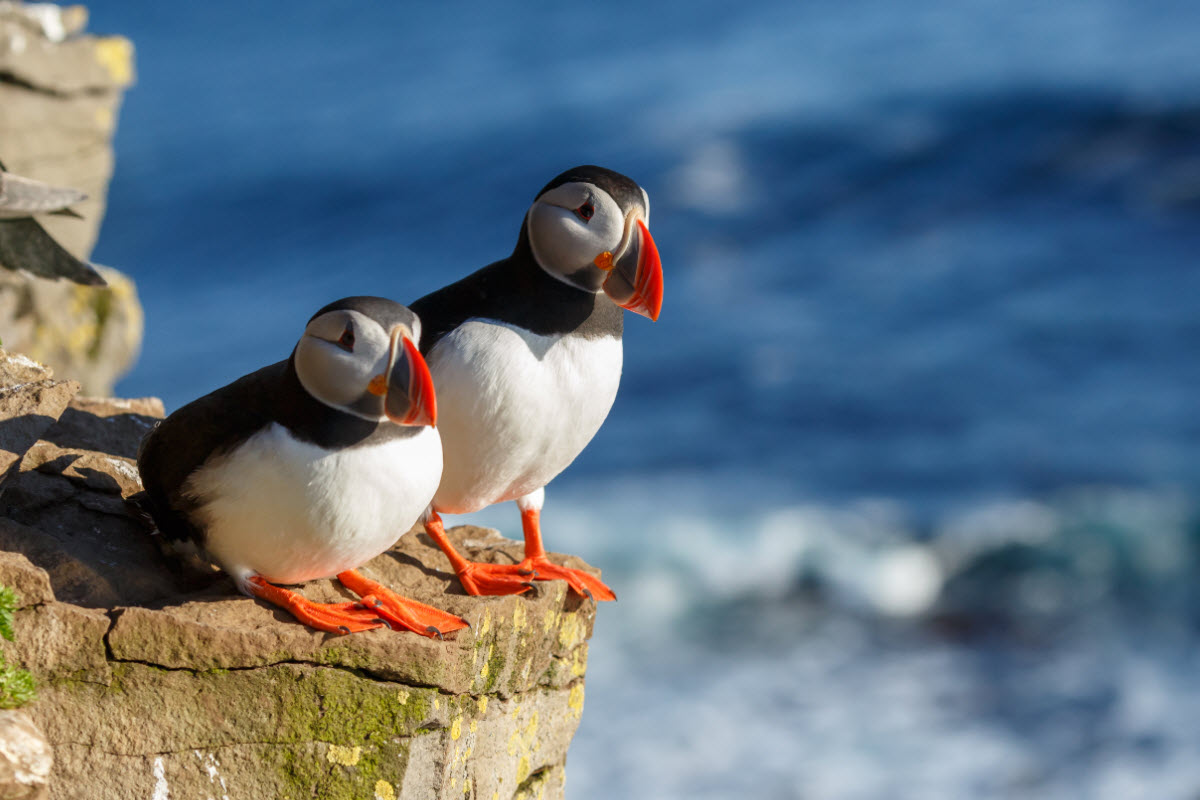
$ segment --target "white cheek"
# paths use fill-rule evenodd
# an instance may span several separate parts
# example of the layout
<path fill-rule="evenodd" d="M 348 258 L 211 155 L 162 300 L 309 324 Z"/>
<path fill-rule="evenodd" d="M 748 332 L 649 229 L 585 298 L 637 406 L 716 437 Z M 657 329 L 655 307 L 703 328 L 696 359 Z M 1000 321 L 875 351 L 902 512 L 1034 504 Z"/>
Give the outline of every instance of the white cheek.
<path fill-rule="evenodd" d="M 530 209 L 528 227 L 534 255 L 543 268 L 565 275 L 588 266 L 601 252 L 613 250 L 619 245 L 622 234 L 621 220 L 606 209 L 598 209 L 598 213 L 586 224 L 571 211 L 555 206 L 538 203 Z"/>
<path fill-rule="evenodd" d="M 531 245 L 536 259 L 546 269 L 557 272 L 570 272 L 585 266 L 589 260 L 587 253 L 595 247 L 586 229 L 578 222 L 573 213 L 561 208 L 544 204 L 537 204 L 530 209 L 528 225 Z"/>
<path fill-rule="evenodd" d="M 353 353 L 346 352 L 329 343 L 306 338 L 297 349 L 296 360 L 297 374 L 303 387 L 310 395 L 330 406 L 344 406 L 352 403 L 362 395 L 372 377 L 386 368 L 386 351 L 382 354 L 372 354 L 367 352 Z"/>

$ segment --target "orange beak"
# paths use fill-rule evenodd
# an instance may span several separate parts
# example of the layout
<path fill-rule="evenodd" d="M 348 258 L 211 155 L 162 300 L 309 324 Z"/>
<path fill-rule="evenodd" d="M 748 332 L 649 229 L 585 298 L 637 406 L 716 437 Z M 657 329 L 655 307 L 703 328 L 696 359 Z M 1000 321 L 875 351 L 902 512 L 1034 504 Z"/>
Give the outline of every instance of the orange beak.
<path fill-rule="evenodd" d="M 619 259 L 613 262 L 611 270 L 603 285 L 603 291 L 621 307 L 656 321 L 661 311 L 663 296 L 663 278 L 661 262 L 657 247 L 645 223 L 639 218 L 634 221 L 633 239 Z"/>
<path fill-rule="evenodd" d="M 418 348 L 402 328 L 398 327 L 392 331 L 391 352 L 391 366 L 389 370 L 384 408 L 389 419 L 400 425 L 436 425 L 436 397 L 432 377 L 427 365 Z"/>

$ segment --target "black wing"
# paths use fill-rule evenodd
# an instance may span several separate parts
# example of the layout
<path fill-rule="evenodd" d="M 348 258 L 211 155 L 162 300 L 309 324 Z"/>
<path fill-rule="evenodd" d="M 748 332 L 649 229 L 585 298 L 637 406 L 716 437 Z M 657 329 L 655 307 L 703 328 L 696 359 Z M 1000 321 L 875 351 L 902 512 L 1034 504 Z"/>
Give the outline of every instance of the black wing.
<path fill-rule="evenodd" d="M 210 457 L 230 451 L 272 421 L 263 409 L 281 385 L 287 362 L 283 361 L 246 376 L 179 409 L 156 426 L 141 443 L 137 461 L 145 492 L 141 504 L 152 517 L 162 534 L 170 540 L 189 539 L 203 545 L 204 534 L 194 518 L 197 502 L 183 492 L 186 481 Z"/>
<path fill-rule="evenodd" d="M 82 285 L 107 286 L 105 279 L 91 265 L 76 258 L 61 246 L 34 218 L 17 218 L 13 219 L 0 219 L 0 264 L 12 270 L 20 270 L 39 277 L 54 279 L 64 277 Z"/>
<path fill-rule="evenodd" d="M 64 277 L 83 285 L 106 286 L 106 281 L 91 265 L 76 258 L 58 243 L 36 220 L 29 216 L 0 218 L 0 264 L 12 270 L 20 270 L 39 277 L 54 279 Z M 13 177 L 17 181 L 9 181 L 6 189 L 14 195 L 11 199 L 18 211 L 58 213 L 80 216 L 64 206 L 84 198 L 83 193 Z M 4 166 L 0 162 L 0 173 L 6 173 Z"/>

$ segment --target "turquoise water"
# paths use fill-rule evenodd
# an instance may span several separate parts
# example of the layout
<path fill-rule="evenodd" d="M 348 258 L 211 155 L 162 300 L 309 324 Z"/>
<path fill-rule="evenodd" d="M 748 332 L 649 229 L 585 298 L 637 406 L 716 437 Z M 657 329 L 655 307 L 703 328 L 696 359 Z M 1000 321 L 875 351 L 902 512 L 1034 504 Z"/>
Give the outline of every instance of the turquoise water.
<path fill-rule="evenodd" d="M 162 395 L 171 408 L 287 353 L 311 312 L 333 298 L 366 292 L 409 301 L 509 252 L 532 193 L 563 168 L 593 161 L 630 174 L 648 189 L 667 282 L 661 321 L 628 319 L 622 391 L 606 425 L 582 457 L 547 490 L 546 543 L 600 565 L 622 600 L 601 609 L 589 673 L 587 710 L 568 769 L 571 797 L 959 798 L 964 797 L 1194 797 L 1200 789 L 1195 758 L 1198 530 L 1200 339 L 1200 6 L 1184 2 L 954 2 L 802 4 L 561 4 L 522 11 L 491 5 L 93 3 L 91 29 L 130 35 L 138 47 L 139 80 L 122 109 L 110 210 L 95 257 L 134 274 L 147 310 L 147 347 L 120 393 Z M 498 508 L 474 517 L 518 536 L 515 508 Z"/>

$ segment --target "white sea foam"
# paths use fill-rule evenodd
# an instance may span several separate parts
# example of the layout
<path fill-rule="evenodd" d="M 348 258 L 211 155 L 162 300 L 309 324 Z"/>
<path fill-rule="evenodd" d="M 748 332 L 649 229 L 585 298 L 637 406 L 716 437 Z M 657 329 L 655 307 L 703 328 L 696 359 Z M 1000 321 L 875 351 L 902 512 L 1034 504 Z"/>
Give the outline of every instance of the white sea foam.
<path fill-rule="evenodd" d="M 897 502 L 866 500 L 839 506 L 800 503 L 742 508 L 739 501 L 753 490 L 727 482 L 716 488 L 695 477 L 666 476 L 569 483 L 549 488 L 543 519 L 547 548 L 577 554 L 601 568 L 623 601 L 612 614 L 621 617 L 636 610 L 637 620 L 667 626 L 713 604 L 778 603 L 808 585 L 821 589 L 821 609 L 881 617 L 921 617 L 943 609 L 969 615 L 977 610 L 996 613 L 995 602 L 1011 594 L 1013 614 L 1059 612 L 1131 587 L 1190 581 L 1194 507 L 1176 494 L 1093 489 L 1037 500 L 996 501 L 951 514 L 943 521 L 917 527 Z M 501 506 L 449 521 L 492 525 L 519 539 L 516 509 Z M 968 588 L 947 598 L 944 591 L 951 586 Z"/>

